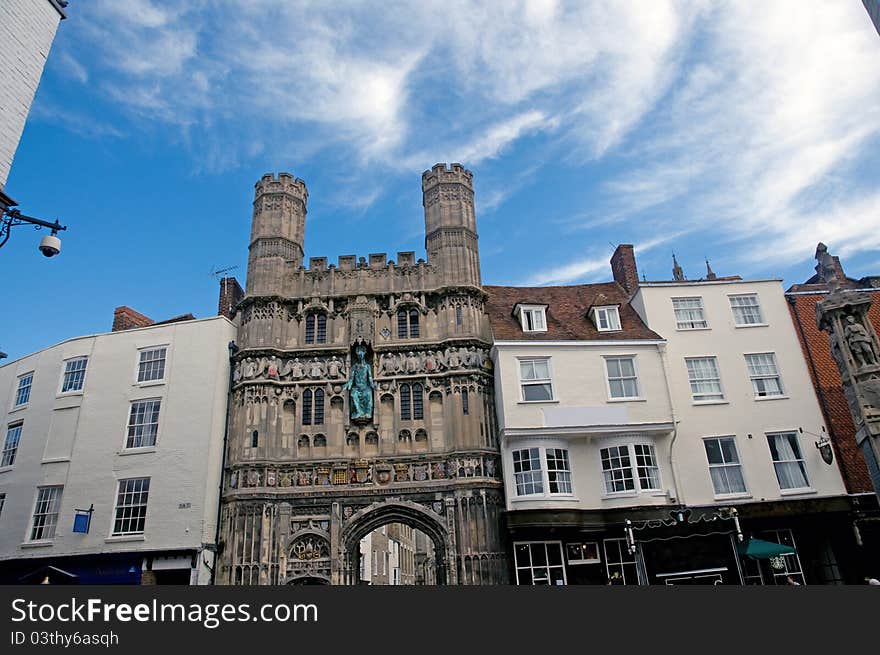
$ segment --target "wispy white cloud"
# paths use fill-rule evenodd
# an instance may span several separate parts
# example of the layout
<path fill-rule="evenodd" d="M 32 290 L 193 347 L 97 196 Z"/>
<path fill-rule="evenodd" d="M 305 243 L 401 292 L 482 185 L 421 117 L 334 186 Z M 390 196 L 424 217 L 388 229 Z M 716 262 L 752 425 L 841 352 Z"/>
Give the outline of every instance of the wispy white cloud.
<path fill-rule="evenodd" d="M 564 221 L 571 231 L 644 223 L 654 230 L 701 235 L 701 240 L 725 244 L 725 255 L 746 263 L 754 250 L 744 247 L 744 236 L 759 236 L 777 266 L 802 258 L 820 237 L 851 254 L 876 246 L 880 216 L 872 190 L 866 191 L 855 170 L 880 139 L 880 45 L 859 2 L 775 0 L 760 3 L 663 0 L 648 2 L 521 0 L 517 2 L 370 3 L 358 0 L 278 2 L 274 0 L 98 0 L 80 5 L 70 21 L 78 26 L 58 65 L 140 122 L 172 126 L 206 168 L 235 167 L 252 158 L 297 162 L 326 150 L 364 170 L 413 173 L 442 159 L 489 167 L 516 155 L 529 161 L 561 161 L 573 168 L 609 164 L 598 195 Z M 530 276 L 533 282 L 581 280 L 607 268 L 607 257 L 591 257 Z M 512 192 L 497 184 L 477 196 L 483 210 L 498 208 Z M 383 196 L 378 183 L 358 199 L 370 203 Z M 636 235 L 646 244 L 655 238 L 644 230 Z"/>

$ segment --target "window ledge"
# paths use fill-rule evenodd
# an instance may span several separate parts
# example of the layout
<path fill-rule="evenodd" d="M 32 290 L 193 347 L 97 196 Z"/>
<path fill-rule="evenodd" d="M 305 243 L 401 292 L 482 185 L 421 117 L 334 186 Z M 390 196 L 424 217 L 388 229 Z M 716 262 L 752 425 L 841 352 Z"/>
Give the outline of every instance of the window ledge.
<path fill-rule="evenodd" d="M 805 495 L 818 493 L 817 490 L 811 487 L 804 487 L 806 488 L 790 489 L 780 490 L 780 495 L 784 496 Z"/>
<path fill-rule="evenodd" d="M 647 402 L 647 398 L 643 397 L 630 397 L 626 398 L 610 398 L 606 401 L 610 403 L 633 402 Z"/>
<path fill-rule="evenodd" d="M 766 396 L 758 397 L 754 397 L 754 400 L 757 402 L 769 401 L 787 399 L 791 398 L 785 394 L 779 394 L 781 395 Z"/>
<path fill-rule="evenodd" d="M 132 386 L 137 387 L 147 387 L 160 386 L 165 384 L 165 378 L 160 380 L 156 380 L 139 382 L 135 382 Z"/>
<path fill-rule="evenodd" d="M 533 501 L 545 501 L 579 503 L 580 499 L 572 495 L 566 494 L 533 494 L 531 495 L 518 496 L 511 498 L 511 502 L 515 503 Z"/>
<path fill-rule="evenodd" d="M 686 327 L 684 328 L 680 327 L 676 327 L 676 331 L 705 331 L 713 329 L 710 327 L 696 327 L 690 328 Z"/>
<path fill-rule="evenodd" d="M 624 492 L 606 493 L 601 496 L 601 500 L 611 500 L 619 498 L 630 498 L 637 497 L 641 494 L 637 491 L 628 491 Z"/>
<path fill-rule="evenodd" d="M 152 453 L 156 452 L 156 446 L 147 446 L 149 447 L 135 448 L 130 448 L 121 450 L 117 452 L 117 455 L 122 456 L 134 455 L 148 453 Z"/>
<path fill-rule="evenodd" d="M 696 406 L 707 405 L 722 405 L 729 404 L 729 400 L 725 400 L 711 400 L 693 401 L 692 404 Z"/>
<path fill-rule="evenodd" d="M 14 465 L 8 465 L 6 466 L 0 467 L 0 473 L 2 473 L 10 471 L 14 469 Z"/>
<path fill-rule="evenodd" d="M 735 324 L 734 327 L 738 329 L 741 328 L 746 328 L 765 327 L 769 327 L 769 323 L 755 323 L 753 324 Z"/>
<path fill-rule="evenodd" d="M 531 401 L 521 400 L 516 404 L 557 404 L 561 401 L 557 400 L 535 400 Z"/>
<path fill-rule="evenodd" d="M 41 464 L 62 463 L 70 462 L 71 458 L 68 456 L 64 456 L 62 457 L 48 458 L 41 460 Z"/>
<path fill-rule="evenodd" d="M 84 394 L 83 390 L 78 390 L 76 391 L 60 392 L 56 394 L 56 398 L 65 398 L 70 397 L 83 396 Z"/>
<path fill-rule="evenodd" d="M 718 494 L 713 496 L 714 500 L 719 501 L 723 501 L 737 499 L 748 499 L 753 497 L 751 493 L 746 492 L 744 493 Z"/>
<path fill-rule="evenodd" d="M 132 542 L 145 541 L 145 536 L 142 534 L 138 535 L 127 535 L 111 536 L 104 539 L 105 543 L 128 542 Z"/>
<path fill-rule="evenodd" d="M 23 403 L 25 404 L 15 406 L 11 409 L 9 410 L 8 414 L 12 415 L 11 414 L 27 409 L 29 405 L 29 403 Z"/>
<path fill-rule="evenodd" d="M 597 327 L 597 332 L 602 333 L 614 333 L 623 332 L 623 328 L 611 329 L 602 329 Z"/>
<path fill-rule="evenodd" d="M 54 540 L 39 540 L 35 541 L 30 541 L 19 544 L 21 548 L 39 548 L 50 547 L 54 544 Z"/>

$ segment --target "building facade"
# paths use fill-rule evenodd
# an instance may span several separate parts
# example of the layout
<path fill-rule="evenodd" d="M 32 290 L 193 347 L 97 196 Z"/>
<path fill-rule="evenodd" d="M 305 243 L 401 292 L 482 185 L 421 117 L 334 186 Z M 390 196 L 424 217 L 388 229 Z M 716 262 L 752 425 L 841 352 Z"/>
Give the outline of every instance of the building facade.
<path fill-rule="evenodd" d="M 865 7 L 876 30 L 880 35 L 880 0 L 862 0 Z"/>
<path fill-rule="evenodd" d="M 847 277 L 838 257 L 830 255 L 826 246 L 821 243 L 817 245 L 816 258 L 826 259 L 829 265 L 817 264 L 815 274 L 803 283 L 793 285 L 785 292 L 788 307 L 826 423 L 834 456 L 840 467 L 852 507 L 851 518 L 857 547 L 852 549 L 848 557 L 866 576 L 875 577 L 880 549 L 880 509 L 868 469 L 856 438 L 857 431 L 854 424 L 837 365 L 833 357 L 828 335 L 817 326 L 817 305 L 827 298 L 833 287 L 869 294 L 873 300 L 868 316 L 875 330 L 880 330 L 880 276 L 868 276 L 858 279 Z"/>
<path fill-rule="evenodd" d="M 400 252 L 392 262 L 383 254 L 341 256 L 335 265 L 315 256 L 303 267 L 307 192 L 305 182 L 285 173 L 264 176 L 256 185 L 245 297 L 237 306 L 239 329 L 236 342 L 222 513 L 220 582 L 229 584 L 358 583 L 361 539 L 378 527 L 397 521 L 424 532 L 433 541 L 437 583 L 478 584 L 503 582 L 507 575 L 500 523 L 503 499 L 494 416 L 493 378 L 488 353 L 491 343 L 479 265 L 472 174 L 460 165 L 437 165 L 422 175 L 427 261 L 416 259 L 414 252 Z"/>
<path fill-rule="evenodd" d="M 674 280 L 658 282 L 639 281 L 632 246 L 622 245 L 611 260 L 614 282 L 570 287 L 530 288 L 487 287 L 495 343 L 496 391 L 507 500 L 507 523 L 513 550 L 512 576 L 521 584 L 743 584 L 838 583 L 848 579 L 845 561 L 853 544 L 848 499 L 837 463 L 827 464 L 814 444 L 827 431 L 778 280 L 742 280 L 738 277 L 686 280 L 676 263 Z"/>
<path fill-rule="evenodd" d="M 57 0 L 5 0 L 0 7 L 0 93 L 5 101 L 0 106 L 0 210 L 17 203 L 4 194 L 4 189 L 17 148 L 59 24 L 65 17 L 64 8 L 68 3 Z"/>
<path fill-rule="evenodd" d="M 226 317 L 169 322 L 135 328 L 127 320 L 144 316 L 120 307 L 112 333 L 74 338 L 0 366 L 0 393 L 4 436 L 0 474 L 0 581 L 14 583 L 155 584 L 210 584 L 213 566 L 230 368 L 228 346 L 236 330 Z"/>

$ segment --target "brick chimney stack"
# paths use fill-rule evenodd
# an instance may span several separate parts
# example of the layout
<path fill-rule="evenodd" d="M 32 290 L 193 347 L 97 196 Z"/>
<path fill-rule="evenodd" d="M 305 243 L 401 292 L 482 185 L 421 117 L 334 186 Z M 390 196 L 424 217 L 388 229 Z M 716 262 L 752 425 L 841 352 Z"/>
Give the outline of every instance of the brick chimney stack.
<path fill-rule="evenodd" d="M 224 277 L 220 279 L 220 287 L 218 309 L 218 316 L 227 316 L 231 321 L 235 314 L 235 308 L 244 296 L 244 291 L 235 277 Z"/>
<path fill-rule="evenodd" d="M 628 294 L 633 294 L 636 290 L 639 284 L 638 275 L 634 253 L 634 248 L 632 244 L 619 244 L 615 250 L 610 261 L 613 276 L 614 280 L 624 288 Z"/>
<path fill-rule="evenodd" d="M 153 320 L 127 306 L 119 306 L 114 311 L 114 317 L 112 329 L 113 332 L 149 326 L 155 323 Z"/>

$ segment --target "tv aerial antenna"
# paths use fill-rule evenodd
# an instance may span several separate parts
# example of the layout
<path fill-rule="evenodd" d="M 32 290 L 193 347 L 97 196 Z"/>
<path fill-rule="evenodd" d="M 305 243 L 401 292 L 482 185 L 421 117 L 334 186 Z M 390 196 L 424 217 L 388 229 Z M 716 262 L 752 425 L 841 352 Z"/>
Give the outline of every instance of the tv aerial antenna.
<path fill-rule="evenodd" d="M 229 266 L 224 268 L 220 268 L 212 267 L 209 274 L 216 280 L 221 275 L 228 272 L 239 268 L 239 266 L 235 265 L 233 266 Z"/>

